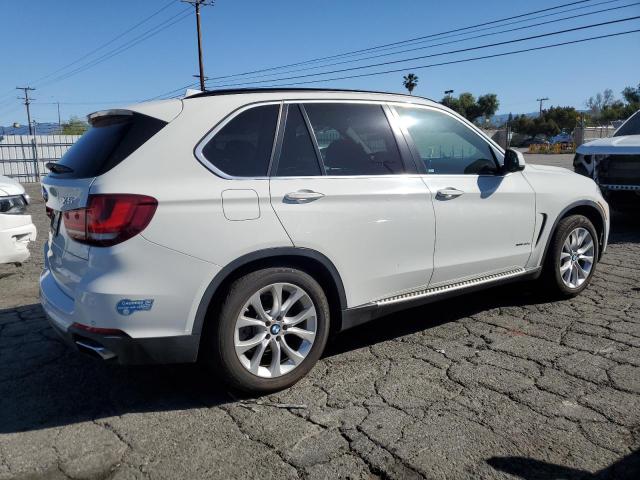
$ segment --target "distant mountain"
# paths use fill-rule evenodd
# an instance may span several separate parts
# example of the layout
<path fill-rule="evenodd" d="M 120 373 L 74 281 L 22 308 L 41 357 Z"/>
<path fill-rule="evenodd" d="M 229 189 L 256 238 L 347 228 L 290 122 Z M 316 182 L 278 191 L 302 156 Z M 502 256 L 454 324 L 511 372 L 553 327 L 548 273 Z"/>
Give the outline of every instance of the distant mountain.
<path fill-rule="evenodd" d="M 56 123 L 37 123 L 36 126 L 35 133 L 40 135 L 55 134 L 60 133 L 60 126 Z M 29 129 L 27 125 L 22 125 L 16 128 L 12 126 L 0 126 L 0 135 L 29 135 Z"/>

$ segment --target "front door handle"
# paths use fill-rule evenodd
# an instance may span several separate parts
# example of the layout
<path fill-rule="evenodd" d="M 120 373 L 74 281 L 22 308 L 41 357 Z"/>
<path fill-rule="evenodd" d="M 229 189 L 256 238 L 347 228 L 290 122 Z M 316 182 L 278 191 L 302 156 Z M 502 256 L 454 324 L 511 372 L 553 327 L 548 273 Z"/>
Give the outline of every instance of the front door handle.
<path fill-rule="evenodd" d="M 464 192 L 460 190 L 456 189 L 452 187 L 448 187 L 437 191 L 436 198 L 443 200 L 448 200 L 456 198 L 464 194 Z"/>
<path fill-rule="evenodd" d="M 324 197 L 324 194 L 307 189 L 303 189 L 295 192 L 291 192 L 284 195 L 284 202 L 287 203 L 300 204 L 309 203 Z"/>

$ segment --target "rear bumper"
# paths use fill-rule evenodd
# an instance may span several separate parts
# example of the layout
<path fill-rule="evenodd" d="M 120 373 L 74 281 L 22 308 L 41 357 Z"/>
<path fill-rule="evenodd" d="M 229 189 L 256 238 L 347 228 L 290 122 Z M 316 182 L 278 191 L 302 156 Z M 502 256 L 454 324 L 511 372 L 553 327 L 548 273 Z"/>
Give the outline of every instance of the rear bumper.
<path fill-rule="evenodd" d="M 82 329 L 72 326 L 65 329 L 58 324 L 47 314 L 50 323 L 66 344 L 80 352 L 107 362 L 128 365 L 168 364 L 175 363 L 191 363 L 196 361 L 200 337 L 195 335 L 187 335 L 171 337 L 142 338 L 136 339 L 123 335 L 105 335 L 88 332 Z"/>
<path fill-rule="evenodd" d="M 4 215 L 0 214 L 0 264 L 5 263 L 19 263 L 24 261 L 29 258 L 30 254 L 28 248 L 28 244 L 36 239 L 36 228 L 33 224 L 30 215 Z"/>
<path fill-rule="evenodd" d="M 40 298 L 43 309 L 50 324 L 68 345 L 77 350 L 108 362 L 126 365 L 181 363 L 191 363 L 197 360 L 200 339 L 200 335 L 180 335 L 170 336 L 133 338 L 124 333 L 120 335 L 94 333 L 75 326 L 79 323 L 86 325 L 92 323 L 90 318 L 76 318 L 74 306 L 74 300 L 63 292 L 57 284 L 50 271 L 46 267 L 40 278 Z"/>

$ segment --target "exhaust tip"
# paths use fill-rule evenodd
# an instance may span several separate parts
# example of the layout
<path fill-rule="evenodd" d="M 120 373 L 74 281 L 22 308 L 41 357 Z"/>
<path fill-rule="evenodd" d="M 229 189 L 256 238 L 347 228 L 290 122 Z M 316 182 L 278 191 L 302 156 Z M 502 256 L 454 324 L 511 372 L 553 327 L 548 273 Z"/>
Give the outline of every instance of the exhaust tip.
<path fill-rule="evenodd" d="M 101 359 L 102 361 L 110 360 L 116 357 L 115 353 L 103 346 L 93 341 L 85 339 L 75 340 L 75 343 L 80 352 L 87 354 L 95 358 Z"/>

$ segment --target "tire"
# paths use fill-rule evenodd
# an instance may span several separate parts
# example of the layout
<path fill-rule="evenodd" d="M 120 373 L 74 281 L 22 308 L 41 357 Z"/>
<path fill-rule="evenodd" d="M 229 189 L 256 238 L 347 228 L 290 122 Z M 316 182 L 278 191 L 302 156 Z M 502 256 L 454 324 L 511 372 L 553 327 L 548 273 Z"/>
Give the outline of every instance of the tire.
<path fill-rule="evenodd" d="M 583 215 L 574 215 L 561 219 L 557 226 L 549 245 L 541 279 L 544 289 L 557 296 L 567 298 L 574 297 L 583 291 L 589 284 L 595 272 L 599 253 L 598 235 L 591 221 Z M 593 247 L 585 250 L 589 243 L 590 239 Z M 577 235 L 570 239 L 570 235 Z"/>
<path fill-rule="evenodd" d="M 217 323 L 211 328 L 207 341 L 210 352 L 207 362 L 226 384 L 233 389 L 251 394 L 262 394 L 276 391 L 292 386 L 309 372 L 323 353 L 330 330 L 330 310 L 326 295 L 317 281 L 307 273 L 291 268 L 280 267 L 259 270 L 241 277 L 232 284 L 222 305 Z M 276 365 L 274 354 L 279 349 L 280 366 Z M 274 304 L 273 299 L 277 296 L 280 291 L 280 301 Z M 275 308 L 280 314 L 271 316 Z M 300 318 L 306 318 L 297 324 L 293 323 Z M 247 348 L 257 342 L 256 347 Z M 315 332 L 313 338 L 309 332 Z"/>

